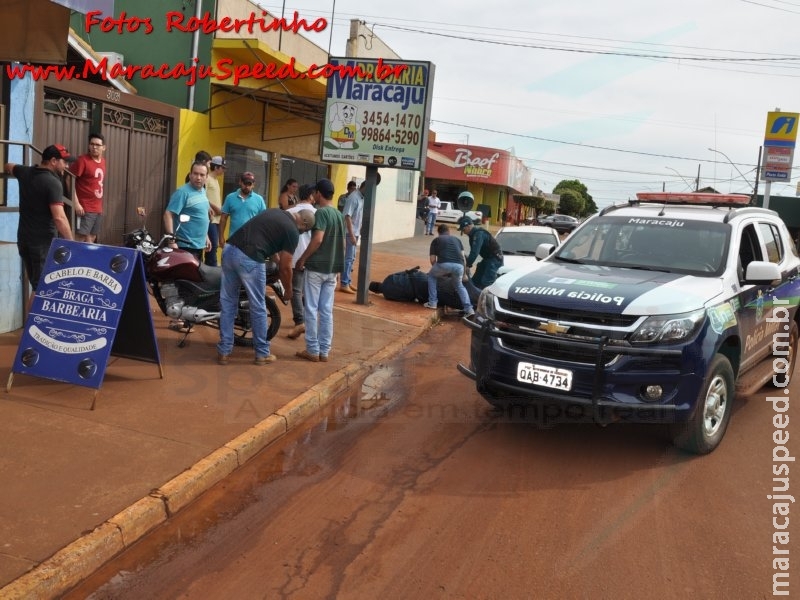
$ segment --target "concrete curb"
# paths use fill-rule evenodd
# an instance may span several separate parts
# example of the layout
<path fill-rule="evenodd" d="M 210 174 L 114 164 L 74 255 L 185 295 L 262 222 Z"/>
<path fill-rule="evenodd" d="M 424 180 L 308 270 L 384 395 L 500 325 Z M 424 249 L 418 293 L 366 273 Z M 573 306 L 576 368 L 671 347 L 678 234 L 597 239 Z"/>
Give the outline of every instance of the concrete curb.
<path fill-rule="evenodd" d="M 49 600 L 65 593 L 95 572 L 104 564 L 179 511 L 275 441 L 299 425 L 333 400 L 336 396 L 367 376 L 378 366 L 398 354 L 407 346 L 439 322 L 438 310 L 426 326 L 396 339 L 363 362 L 349 364 L 330 375 L 307 391 L 292 400 L 262 421 L 202 459 L 189 468 L 83 536 L 63 548 L 0 590 L 1 600 Z"/>

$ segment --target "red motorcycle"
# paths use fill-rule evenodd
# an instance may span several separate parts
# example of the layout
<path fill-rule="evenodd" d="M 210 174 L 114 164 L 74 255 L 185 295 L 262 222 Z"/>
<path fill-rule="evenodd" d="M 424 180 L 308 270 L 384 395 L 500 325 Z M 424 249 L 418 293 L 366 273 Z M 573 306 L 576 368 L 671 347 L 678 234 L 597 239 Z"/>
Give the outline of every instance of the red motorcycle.
<path fill-rule="evenodd" d="M 138 249 L 144 256 L 146 277 L 150 290 L 163 314 L 173 319 L 170 328 L 184 334 L 177 344 L 183 348 L 196 323 L 219 329 L 221 273 L 221 267 L 209 266 L 202 263 L 188 251 L 168 247 L 176 239 L 174 234 L 165 234 L 157 245 L 144 226 L 124 235 L 123 242 L 125 247 Z M 268 320 L 267 338 L 272 339 L 280 329 L 281 315 L 276 297 L 284 303 L 284 287 L 278 276 L 278 265 L 268 260 L 267 265 L 267 287 L 265 297 Z M 253 346 L 248 296 L 242 287 L 239 296 L 237 313 L 234 320 L 234 344 L 241 346 Z"/>

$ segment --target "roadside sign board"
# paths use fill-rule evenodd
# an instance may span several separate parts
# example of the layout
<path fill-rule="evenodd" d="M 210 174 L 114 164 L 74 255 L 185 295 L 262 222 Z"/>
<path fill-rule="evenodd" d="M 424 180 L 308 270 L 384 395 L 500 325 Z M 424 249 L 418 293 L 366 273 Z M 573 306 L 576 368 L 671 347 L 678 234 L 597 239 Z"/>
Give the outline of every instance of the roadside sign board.
<path fill-rule="evenodd" d="M 762 163 L 762 181 L 787 181 L 791 179 L 792 164 L 798 129 L 800 125 L 800 114 L 777 111 L 773 111 L 768 113 L 765 131 L 764 148 Z"/>
<path fill-rule="evenodd" d="M 55 239 L 51 245 L 38 288 L 25 324 L 12 371 L 97 389 L 101 386 L 109 356 L 113 355 L 156 363 L 160 361 L 145 282 L 144 265 L 141 253 L 133 249 Z"/>
<path fill-rule="evenodd" d="M 434 67 L 430 62 L 353 58 L 330 58 L 330 64 L 336 69 L 327 80 L 327 94 L 323 134 L 320 138 L 320 153 L 322 161 L 424 171 L 433 91 Z"/>

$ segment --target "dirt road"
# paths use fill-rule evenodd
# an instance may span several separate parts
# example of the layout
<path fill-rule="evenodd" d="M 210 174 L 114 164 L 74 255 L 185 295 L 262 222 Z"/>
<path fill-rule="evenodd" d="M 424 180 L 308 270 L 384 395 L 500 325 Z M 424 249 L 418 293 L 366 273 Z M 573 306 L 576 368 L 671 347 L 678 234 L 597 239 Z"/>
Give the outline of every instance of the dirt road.
<path fill-rule="evenodd" d="M 365 383 L 360 393 L 341 402 L 323 418 L 258 458 L 67 598 L 297 599 L 434 598 L 589 598 L 593 599 L 694 598 L 750 599 L 772 596 L 772 504 L 766 497 L 772 486 L 773 410 L 763 394 L 739 400 L 727 437 L 717 451 L 703 458 L 677 453 L 652 427 L 621 425 L 599 428 L 592 425 L 564 425 L 543 429 L 498 415 L 474 392 L 473 383 L 455 371 L 455 363 L 466 358 L 469 332 L 456 321 L 446 321 Z M 789 529 L 796 539 L 799 517 Z M 800 589 L 796 574 L 791 586 Z"/>

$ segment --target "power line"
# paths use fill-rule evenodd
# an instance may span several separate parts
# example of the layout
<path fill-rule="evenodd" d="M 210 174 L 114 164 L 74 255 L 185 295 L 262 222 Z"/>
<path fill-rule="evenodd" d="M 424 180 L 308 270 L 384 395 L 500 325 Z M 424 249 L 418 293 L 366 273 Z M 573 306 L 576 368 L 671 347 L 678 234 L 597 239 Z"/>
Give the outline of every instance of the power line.
<path fill-rule="evenodd" d="M 526 134 L 511 132 L 506 132 L 494 129 L 474 126 L 470 125 L 450 122 L 436 119 L 431 119 L 432 124 L 434 122 L 451 126 L 461 127 L 490 133 L 558 144 L 601 150 L 659 158 L 666 158 L 680 160 L 687 160 L 695 162 L 715 163 L 716 161 L 712 159 L 696 158 L 631 150 L 567 141 L 541 137 Z M 745 165 L 749 167 L 755 165 Z"/>

